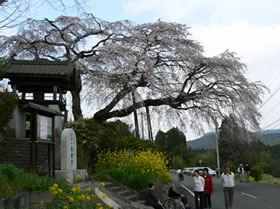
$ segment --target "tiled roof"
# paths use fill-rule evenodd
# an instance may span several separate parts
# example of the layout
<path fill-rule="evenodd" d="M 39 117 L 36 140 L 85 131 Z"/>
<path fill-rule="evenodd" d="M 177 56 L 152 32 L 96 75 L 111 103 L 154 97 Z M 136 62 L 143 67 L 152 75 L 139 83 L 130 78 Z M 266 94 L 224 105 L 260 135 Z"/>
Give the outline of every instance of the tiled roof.
<path fill-rule="evenodd" d="M 41 75 L 55 75 L 57 76 L 62 75 L 60 76 L 67 75 L 65 76 L 70 75 L 73 73 L 74 69 L 74 65 L 69 63 L 68 61 L 53 61 L 40 59 L 38 60 L 12 60 L 9 65 L 5 72 L 6 75 L 16 74 L 20 74 Z"/>

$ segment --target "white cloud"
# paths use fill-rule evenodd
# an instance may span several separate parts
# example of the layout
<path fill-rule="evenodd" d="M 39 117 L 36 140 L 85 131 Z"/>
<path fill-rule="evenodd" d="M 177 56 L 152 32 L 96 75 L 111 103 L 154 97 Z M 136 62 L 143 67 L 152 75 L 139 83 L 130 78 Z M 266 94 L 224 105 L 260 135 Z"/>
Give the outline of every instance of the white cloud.
<path fill-rule="evenodd" d="M 123 0 L 123 7 L 125 12 L 131 15 L 142 15 L 143 13 L 147 13 L 151 14 L 154 18 L 155 19 L 162 18 L 166 20 L 173 21 L 179 21 L 185 18 L 186 17 L 193 15 L 193 14 L 201 5 L 205 0 L 201 1 L 193 0 Z"/>
<path fill-rule="evenodd" d="M 124 10 L 127 14 L 136 16 L 149 14 L 154 19 L 163 18 L 161 19 L 172 21 L 183 21 L 189 23 L 205 23 L 210 24 L 219 22 L 222 23 L 230 23 L 233 21 L 238 21 L 247 20 L 251 23 L 264 25 L 268 23 L 273 24 L 277 24 L 278 20 L 277 16 L 279 16 L 280 2 L 276 0 L 215 0 L 122 0 Z"/>

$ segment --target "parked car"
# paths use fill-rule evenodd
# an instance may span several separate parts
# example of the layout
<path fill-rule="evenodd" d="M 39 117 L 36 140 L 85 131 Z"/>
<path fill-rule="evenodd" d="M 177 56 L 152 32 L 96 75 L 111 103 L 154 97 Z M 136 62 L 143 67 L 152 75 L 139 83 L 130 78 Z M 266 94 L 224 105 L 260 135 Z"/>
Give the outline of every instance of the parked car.
<path fill-rule="evenodd" d="M 216 171 L 212 169 L 209 167 L 202 167 L 195 169 L 198 170 L 200 175 L 203 175 L 203 170 L 204 168 L 208 168 L 208 173 L 212 176 L 216 176 Z"/>
<path fill-rule="evenodd" d="M 184 170 L 184 174 L 189 175 L 193 175 L 193 173 L 195 169 L 196 168 L 185 168 Z"/>

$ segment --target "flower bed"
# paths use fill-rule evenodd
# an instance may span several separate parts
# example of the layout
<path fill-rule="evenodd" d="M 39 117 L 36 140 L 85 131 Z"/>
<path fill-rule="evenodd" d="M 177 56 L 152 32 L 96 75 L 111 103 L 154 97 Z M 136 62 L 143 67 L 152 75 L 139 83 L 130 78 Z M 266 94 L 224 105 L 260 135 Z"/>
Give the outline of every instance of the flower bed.
<path fill-rule="evenodd" d="M 149 149 L 140 151 L 129 151 L 125 149 L 124 150 L 112 152 L 111 151 L 105 152 L 101 152 L 98 156 L 98 161 L 96 166 L 97 172 L 93 177 L 100 180 L 106 174 L 110 176 L 121 183 L 131 188 L 137 189 L 141 189 L 146 188 L 148 183 L 159 179 L 165 183 L 172 181 L 168 173 L 168 166 L 167 168 L 168 161 L 165 155 L 161 152 L 153 151 Z"/>

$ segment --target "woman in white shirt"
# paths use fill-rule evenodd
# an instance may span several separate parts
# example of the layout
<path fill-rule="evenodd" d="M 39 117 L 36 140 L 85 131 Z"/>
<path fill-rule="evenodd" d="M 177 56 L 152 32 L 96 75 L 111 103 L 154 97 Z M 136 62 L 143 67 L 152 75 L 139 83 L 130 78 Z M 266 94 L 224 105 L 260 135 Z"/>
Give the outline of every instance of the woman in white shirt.
<path fill-rule="evenodd" d="M 199 175 L 199 171 L 197 170 L 195 170 L 194 173 L 194 184 L 195 200 L 195 205 L 196 209 L 203 209 L 204 204 L 203 199 L 204 201 L 204 195 L 203 197 L 204 192 L 204 188 L 205 182 L 204 178 Z M 200 203 L 199 205 L 198 198 L 200 198 Z"/>
<path fill-rule="evenodd" d="M 223 187 L 224 196 L 225 202 L 225 208 L 228 209 L 232 209 L 233 202 L 234 190 L 235 183 L 234 182 L 234 173 L 230 171 L 230 167 L 227 165 L 226 165 L 225 169 L 225 173 L 224 171 L 221 176 Z"/>

